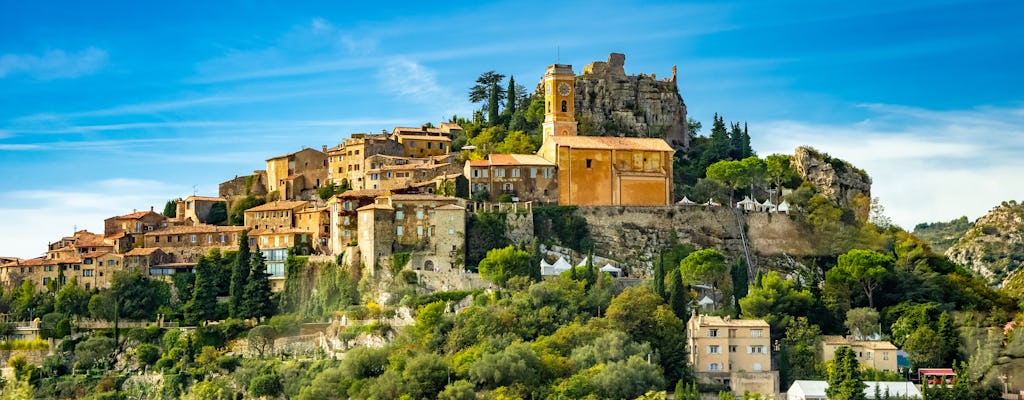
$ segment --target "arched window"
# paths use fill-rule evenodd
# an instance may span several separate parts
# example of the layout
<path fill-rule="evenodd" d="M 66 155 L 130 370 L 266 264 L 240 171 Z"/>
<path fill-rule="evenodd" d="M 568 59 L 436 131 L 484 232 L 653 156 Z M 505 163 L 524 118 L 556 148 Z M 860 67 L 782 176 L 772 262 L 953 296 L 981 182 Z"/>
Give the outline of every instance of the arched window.
<path fill-rule="evenodd" d="M 550 102 L 546 102 L 546 109 L 549 114 L 551 111 Z"/>
<path fill-rule="evenodd" d="M 562 100 L 561 105 L 561 111 L 563 112 L 567 112 L 567 104 L 566 100 Z"/>

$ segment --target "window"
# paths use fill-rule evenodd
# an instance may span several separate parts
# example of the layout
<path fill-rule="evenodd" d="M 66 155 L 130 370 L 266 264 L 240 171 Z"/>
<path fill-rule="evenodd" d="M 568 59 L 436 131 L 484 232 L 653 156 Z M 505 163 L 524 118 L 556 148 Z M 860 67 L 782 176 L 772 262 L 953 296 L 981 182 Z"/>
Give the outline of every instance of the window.
<path fill-rule="evenodd" d="M 403 220 L 404 218 L 404 212 L 400 210 L 397 210 L 395 214 L 395 219 L 398 220 Z"/>
<path fill-rule="evenodd" d="M 223 243 L 226 242 L 226 235 L 224 234 L 220 234 L 219 237 L 219 242 Z"/>
<path fill-rule="evenodd" d="M 729 345 L 729 352 L 731 353 L 735 353 L 737 350 L 737 345 Z"/>
<path fill-rule="evenodd" d="M 889 360 L 889 354 L 886 350 L 886 352 L 883 352 L 883 360 Z"/>
<path fill-rule="evenodd" d="M 213 236 L 212 234 L 208 234 L 207 242 L 209 243 L 213 243 Z"/>
<path fill-rule="evenodd" d="M 763 331 L 760 329 L 752 329 L 751 332 L 751 337 L 762 337 L 763 335 Z"/>
<path fill-rule="evenodd" d="M 755 345 L 753 346 L 748 346 L 748 354 L 766 354 L 765 350 L 765 346 L 761 345 Z"/>
<path fill-rule="evenodd" d="M 721 363 L 711 363 L 709 364 L 708 365 L 708 370 L 711 371 L 720 371 L 723 369 Z"/>
<path fill-rule="evenodd" d="M 154 236 L 155 238 L 155 242 L 158 243 L 160 242 L 160 236 Z"/>
<path fill-rule="evenodd" d="M 93 259 L 89 258 L 87 258 L 84 260 L 84 264 L 91 265 L 93 263 Z"/>
<path fill-rule="evenodd" d="M 505 170 L 500 168 L 495 170 L 495 177 L 502 178 L 505 176 Z"/>
<path fill-rule="evenodd" d="M 454 235 L 454 229 L 450 228 L 448 230 L 448 234 L 450 235 Z"/>
<path fill-rule="evenodd" d="M 418 220 L 422 220 L 424 218 L 424 214 L 423 210 L 417 210 L 416 213 L 416 217 Z"/>
<path fill-rule="evenodd" d="M 432 149 L 432 144 L 434 143 L 430 142 L 427 142 L 427 144 L 426 148 L 428 149 Z"/>
<path fill-rule="evenodd" d="M 344 202 L 344 209 L 350 211 L 353 209 L 352 204 L 352 202 L 347 200 L 347 201 Z"/>
<path fill-rule="evenodd" d="M 530 178 L 536 178 L 537 174 L 537 168 L 530 168 Z"/>
<path fill-rule="evenodd" d="M 520 169 L 518 168 L 514 168 L 510 171 L 512 171 L 512 177 L 520 177 Z"/>
<path fill-rule="evenodd" d="M 273 263 L 275 264 L 267 264 L 266 271 L 270 276 L 272 278 L 280 278 L 284 277 L 284 264 Z"/>
<path fill-rule="evenodd" d="M 590 159 L 586 159 L 586 168 L 588 168 L 588 169 L 592 167 L 592 160 Z"/>
<path fill-rule="evenodd" d="M 116 264 L 115 260 L 108 260 L 107 265 L 110 266 L 114 266 Z"/>
<path fill-rule="evenodd" d="M 867 352 L 867 357 L 866 357 L 868 360 L 872 360 L 873 358 L 873 352 L 869 352 L 871 351 Z"/>
<path fill-rule="evenodd" d="M 83 269 L 82 272 L 82 276 L 85 277 L 90 277 L 94 276 L 94 270 L 90 269 Z"/>
<path fill-rule="evenodd" d="M 404 227 L 402 226 L 397 226 L 396 229 L 396 235 L 399 236 L 403 236 L 404 231 Z"/>
<path fill-rule="evenodd" d="M 708 329 L 707 332 L 707 336 L 710 337 L 718 337 L 718 329 Z"/>
<path fill-rule="evenodd" d="M 344 216 L 342 220 L 343 221 L 342 224 L 345 225 L 349 225 L 350 223 L 350 217 L 348 216 Z"/>
<path fill-rule="evenodd" d="M 417 236 L 423 236 L 423 226 L 416 226 Z"/>
<path fill-rule="evenodd" d="M 46 277 L 44 277 L 42 281 L 44 285 L 46 285 L 50 282 L 50 278 Z"/>
<path fill-rule="evenodd" d="M 476 169 L 472 170 L 472 177 L 475 178 L 479 178 L 480 176 L 480 170 L 474 170 Z"/>
<path fill-rule="evenodd" d="M 753 371 L 762 371 L 762 367 L 761 363 L 754 363 L 753 366 Z"/>
<path fill-rule="evenodd" d="M 445 143 L 439 143 L 438 146 L 438 148 L 443 150 L 445 145 L 443 144 Z"/>
<path fill-rule="evenodd" d="M 720 346 L 716 345 L 711 345 L 707 347 L 707 353 L 710 354 L 722 354 L 722 351 Z"/>
<path fill-rule="evenodd" d="M 563 112 L 567 112 L 567 102 L 566 100 L 562 100 L 561 105 L 561 111 Z"/>
<path fill-rule="evenodd" d="M 553 169 L 551 168 L 544 168 L 544 177 L 550 179 L 553 175 Z"/>

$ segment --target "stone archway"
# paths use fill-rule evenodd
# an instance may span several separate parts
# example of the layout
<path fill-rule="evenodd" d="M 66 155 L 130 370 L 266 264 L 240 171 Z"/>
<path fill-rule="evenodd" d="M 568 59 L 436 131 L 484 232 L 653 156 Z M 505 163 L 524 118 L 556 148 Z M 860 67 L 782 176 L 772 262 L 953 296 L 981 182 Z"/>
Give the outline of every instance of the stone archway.
<path fill-rule="evenodd" d="M 434 271 L 434 264 L 432 260 L 427 260 L 424 263 L 424 267 L 422 268 L 426 271 Z"/>

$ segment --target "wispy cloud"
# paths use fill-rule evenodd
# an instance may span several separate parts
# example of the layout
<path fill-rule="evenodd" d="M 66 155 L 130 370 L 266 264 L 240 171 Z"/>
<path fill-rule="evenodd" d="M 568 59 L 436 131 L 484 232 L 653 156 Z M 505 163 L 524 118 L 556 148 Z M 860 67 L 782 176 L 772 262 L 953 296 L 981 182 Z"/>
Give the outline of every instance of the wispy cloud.
<path fill-rule="evenodd" d="M 974 109 L 945 111 L 893 105 L 864 105 L 871 115 L 865 120 L 843 124 L 811 123 L 796 121 L 773 121 L 752 123 L 757 148 L 767 153 L 791 153 L 796 146 L 809 144 L 866 170 L 873 179 L 873 195 L 880 198 L 895 222 L 908 229 L 921 222 L 949 220 L 965 214 L 974 219 L 1002 201 L 1024 197 L 1018 185 L 1008 184 L 1019 180 L 1020 171 L 1024 171 L 1024 119 L 1020 108 L 979 107 Z"/>
<path fill-rule="evenodd" d="M 69 53 L 62 50 L 50 50 L 41 55 L 25 54 L 8 54 L 0 55 L 0 78 L 22 74 L 26 74 L 41 80 L 47 80 L 67 78 L 74 78 L 95 73 L 107 63 L 108 55 L 106 51 L 94 47 L 90 47 L 80 51 Z"/>
<path fill-rule="evenodd" d="M 383 86 L 393 93 L 421 103 L 450 102 L 454 95 L 437 83 L 435 72 L 419 63 L 403 58 L 397 58 L 388 62 L 378 73 L 378 79 Z"/>

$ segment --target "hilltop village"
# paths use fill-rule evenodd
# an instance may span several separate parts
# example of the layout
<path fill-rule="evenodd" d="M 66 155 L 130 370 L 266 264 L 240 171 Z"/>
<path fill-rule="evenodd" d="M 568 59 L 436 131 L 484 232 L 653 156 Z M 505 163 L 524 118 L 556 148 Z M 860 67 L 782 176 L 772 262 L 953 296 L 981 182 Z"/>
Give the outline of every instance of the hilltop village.
<path fill-rule="evenodd" d="M 496 80 L 479 79 L 491 115 L 367 133 L 353 133 L 342 142 L 269 157 L 253 171 L 223 181 L 216 196 L 189 196 L 105 219 L 103 232 L 78 231 L 46 245 L 45 255 L 34 259 L 0 258 L 0 277 L 8 319 L 0 324 L 6 393 L 15 390 L 55 398 L 244 398 L 647 399 L 998 398 L 1024 386 L 1010 376 L 1024 376 L 1024 335 L 1017 334 L 1019 300 L 931 250 L 929 244 L 888 223 L 863 170 L 807 146 L 789 155 L 755 155 L 746 126 L 715 116 L 709 137 L 697 136 L 701 123 L 687 119 L 674 68 L 670 78 L 624 74 L 625 55 L 613 53 L 607 61 L 589 63 L 578 76 L 570 64 L 549 65 L 532 97 L 509 82 L 505 114 L 499 114 Z M 524 128 L 529 121 L 536 121 L 536 139 Z"/>

